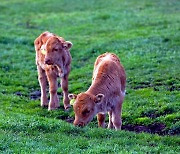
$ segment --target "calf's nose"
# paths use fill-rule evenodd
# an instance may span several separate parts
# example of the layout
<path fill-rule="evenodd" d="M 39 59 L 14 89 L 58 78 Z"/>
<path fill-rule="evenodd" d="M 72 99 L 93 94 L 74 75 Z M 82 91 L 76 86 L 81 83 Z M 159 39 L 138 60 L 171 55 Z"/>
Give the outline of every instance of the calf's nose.
<path fill-rule="evenodd" d="M 45 64 L 51 65 L 52 63 L 50 59 L 45 59 Z"/>
<path fill-rule="evenodd" d="M 74 123 L 75 126 L 82 127 L 84 126 L 84 123 L 82 122 L 78 122 L 80 123 Z"/>

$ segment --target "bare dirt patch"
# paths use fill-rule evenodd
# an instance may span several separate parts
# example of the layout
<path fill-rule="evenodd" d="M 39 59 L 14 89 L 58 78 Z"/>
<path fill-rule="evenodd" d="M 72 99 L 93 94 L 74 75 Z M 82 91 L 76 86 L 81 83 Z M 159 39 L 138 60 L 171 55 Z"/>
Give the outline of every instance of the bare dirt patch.
<path fill-rule="evenodd" d="M 40 100 L 41 96 L 41 94 L 40 90 L 36 90 L 36 91 L 31 92 L 29 97 L 31 98 L 29 99 L 36 100 Z M 58 91 L 58 97 L 61 98 L 62 97 L 62 93 L 59 93 Z M 47 90 L 47 95 L 49 93 Z M 49 100 L 49 97 L 48 98 Z"/>
<path fill-rule="evenodd" d="M 144 132 L 153 134 L 166 135 L 166 132 L 164 130 L 166 126 L 164 125 L 166 124 L 160 123 L 155 123 L 147 126 L 141 125 L 130 125 L 132 124 L 127 125 L 123 125 L 122 128 L 124 130 L 133 131 L 139 133 Z"/>
<path fill-rule="evenodd" d="M 42 93 L 38 90 L 36 91 L 34 91 L 30 93 L 30 99 L 35 100 L 40 100 L 41 94 Z"/>

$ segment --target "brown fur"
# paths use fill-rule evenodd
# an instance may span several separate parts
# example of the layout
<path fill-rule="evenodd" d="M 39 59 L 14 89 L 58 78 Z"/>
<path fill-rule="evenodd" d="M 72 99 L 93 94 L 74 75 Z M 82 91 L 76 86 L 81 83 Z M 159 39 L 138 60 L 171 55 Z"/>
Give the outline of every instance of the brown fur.
<path fill-rule="evenodd" d="M 72 43 L 68 41 L 65 41 L 63 38 L 49 32 L 43 32 L 39 37 L 38 36 L 34 42 L 36 53 L 36 62 L 38 73 L 38 79 L 40 84 L 41 90 L 41 106 L 48 106 L 48 100 L 46 92 L 47 82 L 47 80 L 49 84 L 50 100 L 48 110 L 58 109 L 59 105 L 59 100 L 57 94 L 58 85 L 57 81 L 58 77 L 61 77 L 61 86 L 63 91 L 64 99 L 64 101 L 63 99 L 65 109 L 69 108 L 70 107 L 68 95 L 68 76 L 70 71 L 71 57 L 69 50 L 72 46 Z M 44 54 L 42 51 L 43 49 L 45 52 Z"/>
<path fill-rule="evenodd" d="M 94 67 L 92 82 L 91 86 L 89 88 L 86 92 L 78 94 L 79 95 L 70 94 L 69 97 L 70 99 L 75 98 L 75 102 L 73 106 L 75 112 L 75 116 L 74 125 L 84 126 L 88 124 L 93 118 L 97 113 L 98 124 L 101 128 L 105 126 L 105 115 L 107 111 L 109 115 L 109 121 L 108 128 L 122 129 L 121 128 L 122 123 L 121 116 L 122 104 L 124 99 L 125 93 L 125 89 L 126 77 L 124 69 L 116 55 L 111 53 L 106 53 L 101 55 L 96 59 L 96 61 Z"/>

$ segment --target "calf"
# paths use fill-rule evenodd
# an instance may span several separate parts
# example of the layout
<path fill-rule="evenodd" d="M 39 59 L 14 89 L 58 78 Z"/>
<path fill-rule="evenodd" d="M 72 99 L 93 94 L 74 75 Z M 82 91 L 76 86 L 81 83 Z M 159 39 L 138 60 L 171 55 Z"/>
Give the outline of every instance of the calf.
<path fill-rule="evenodd" d="M 70 71 L 71 57 L 70 53 L 69 51 L 72 46 L 72 43 L 68 41 L 65 41 L 63 38 L 49 32 L 43 32 L 39 37 L 38 36 L 34 42 L 36 53 L 36 62 L 38 73 L 38 78 L 41 89 L 41 106 L 43 107 L 48 105 L 48 110 L 50 110 L 57 109 L 60 105 L 59 106 L 59 101 L 57 93 L 58 86 L 58 82 L 57 81 L 58 77 L 61 77 L 61 85 L 63 92 L 63 98 L 64 108 L 67 109 L 71 106 L 70 105 L 68 95 L 68 76 Z M 49 105 L 48 104 L 48 100 L 46 92 L 47 82 L 48 81 L 49 83 L 50 100 Z"/>
<path fill-rule="evenodd" d="M 101 55 L 96 59 L 96 61 L 94 67 L 92 82 L 91 86 L 89 88 L 86 92 L 81 93 L 77 95 L 72 94 L 68 94 L 70 99 L 75 99 L 74 105 L 73 106 L 75 114 L 74 126 L 75 125 L 80 126 L 84 126 L 88 124 L 93 118 L 97 113 L 97 115 L 98 123 L 99 127 L 105 127 L 105 115 L 107 111 L 109 115 L 109 121 L 108 128 L 122 129 L 121 128 L 122 122 L 121 118 L 122 104 L 124 99 L 125 93 L 126 76 L 125 73 L 124 69 L 120 62 L 120 61 L 116 55 L 111 53 L 106 53 Z"/>

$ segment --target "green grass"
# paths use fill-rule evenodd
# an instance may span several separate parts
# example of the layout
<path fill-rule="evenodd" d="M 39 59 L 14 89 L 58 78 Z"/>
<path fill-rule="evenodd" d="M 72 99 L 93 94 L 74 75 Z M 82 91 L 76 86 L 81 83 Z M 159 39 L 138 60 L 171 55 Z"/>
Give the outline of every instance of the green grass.
<path fill-rule="evenodd" d="M 0 153 L 148 153 L 180 153 L 179 143 L 180 121 L 180 68 L 180 2 L 177 0 L 150 0 L 111 0 L 107 1 L 99 0 L 93 0 L 89 1 L 77 0 L 62 1 L 54 0 L 50 1 L 46 0 L 9 0 L 11 1 L 1 0 L 0 5 L 0 103 Z M 147 126 L 160 123 L 166 126 L 162 131 L 167 136 L 159 136 L 155 134 L 142 133 L 138 134 L 126 131 L 115 131 L 97 128 L 97 123 L 96 119 L 84 128 L 77 128 L 63 120 L 74 116 L 73 110 L 66 112 L 62 109 L 50 112 L 40 107 L 40 100 L 30 100 L 31 93 L 40 89 L 38 84 L 33 41 L 39 34 L 47 30 L 57 34 L 72 42 L 74 45 L 71 52 L 73 58 L 72 65 L 72 69 L 69 79 L 69 91 L 76 94 L 86 90 L 91 83 L 93 65 L 97 56 L 107 51 L 114 52 L 120 57 L 121 61 L 125 68 L 127 76 L 127 92 L 123 107 L 123 125 L 134 125 Z M 17 92 L 23 96 L 16 96 Z"/>

